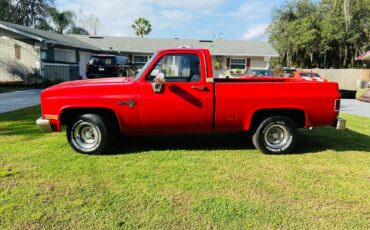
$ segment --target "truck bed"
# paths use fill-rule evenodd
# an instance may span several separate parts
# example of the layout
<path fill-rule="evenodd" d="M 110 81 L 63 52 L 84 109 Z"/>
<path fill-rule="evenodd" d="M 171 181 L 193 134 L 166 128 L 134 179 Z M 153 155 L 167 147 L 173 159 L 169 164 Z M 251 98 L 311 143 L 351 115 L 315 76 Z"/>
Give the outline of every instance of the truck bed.
<path fill-rule="evenodd" d="M 338 83 L 324 82 L 313 82 L 302 80 L 298 80 L 283 78 L 252 78 L 248 79 L 215 79 L 215 132 L 232 132 L 249 130 L 253 114 L 260 110 L 279 109 L 295 109 L 300 111 L 304 111 L 306 119 L 305 128 L 331 124 L 335 123 L 335 117 L 339 114 L 334 110 L 334 106 L 335 99 L 339 98 L 338 87 Z"/>

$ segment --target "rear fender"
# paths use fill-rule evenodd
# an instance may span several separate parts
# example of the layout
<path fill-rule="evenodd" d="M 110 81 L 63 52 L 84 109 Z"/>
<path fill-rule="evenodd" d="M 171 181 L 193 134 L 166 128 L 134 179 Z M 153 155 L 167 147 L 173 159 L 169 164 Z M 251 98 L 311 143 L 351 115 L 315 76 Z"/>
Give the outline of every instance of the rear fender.
<path fill-rule="evenodd" d="M 275 108 L 267 108 L 269 109 L 263 108 L 259 108 L 250 113 L 245 119 L 243 127 L 243 130 L 246 131 L 256 128 L 257 124 L 252 124 L 255 122 L 259 122 L 265 118 L 276 115 L 288 115 L 290 111 L 288 110 L 294 111 L 298 111 L 303 112 L 304 116 L 304 121 L 303 128 L 308 128 L 311 126 L 311 122 L 310 117 L 306 110 L 302 108 L 298 107 L 277 107 Z M 260 113 L 263 116 L 259 117 L 255 116 L 259 116 Z M 293 119 L 294 121 L 294 116 Z"/>

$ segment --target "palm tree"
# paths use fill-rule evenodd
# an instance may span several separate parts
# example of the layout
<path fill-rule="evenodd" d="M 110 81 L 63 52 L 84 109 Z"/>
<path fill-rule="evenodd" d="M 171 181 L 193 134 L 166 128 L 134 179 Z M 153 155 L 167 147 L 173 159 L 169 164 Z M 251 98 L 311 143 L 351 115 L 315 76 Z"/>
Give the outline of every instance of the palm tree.
<path fill-rule="evenodd" d="M 145 35 L 149 34 L 151 31 L 151 26 L 150 22 L 146 19 L 142 17 L 137 19 L 136 19 L 132 25 L 132 27 L 135 31 L 136 35 L 139 36 L 143 37 Z"/>
<path fill-rule="evenodd" d="M 75 15 L 72 11 L 59 11 L 55 8 L 52 8 L 50 12 L 51 18 L 53 23 L 55 27 L 54 29 L 57 33 L 62 34 L 66 29 L 70 27 L 74 27 L 75 23 L 74 21 Z"/>

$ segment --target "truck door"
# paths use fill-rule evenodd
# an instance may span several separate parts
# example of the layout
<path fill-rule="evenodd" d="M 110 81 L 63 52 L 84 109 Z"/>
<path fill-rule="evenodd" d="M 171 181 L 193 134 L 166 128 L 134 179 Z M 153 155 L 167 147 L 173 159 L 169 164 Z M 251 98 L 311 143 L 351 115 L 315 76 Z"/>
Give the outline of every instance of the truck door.
<path fill-rule="evenodd" d="M 206 86 L 205 77 L 204 60 L 200 53 L 196 52 L 185 52 L 183 53 L 177 53 L 166 52 L 157 58 L 155 63 L 147 73 L 146 76 L 142 76 L 141 80 L 139 99 L 140 116 L 144 133 L 151 134 L 200 134 L 210 132 L 209 123 L 212 121 L 207 122 L 207 94 L 210 93 Z M 162 89 L 158 92 L 154 92 L 152 83 L 158 81 L 158 75 L 166 82 L 161 85 Z"/>

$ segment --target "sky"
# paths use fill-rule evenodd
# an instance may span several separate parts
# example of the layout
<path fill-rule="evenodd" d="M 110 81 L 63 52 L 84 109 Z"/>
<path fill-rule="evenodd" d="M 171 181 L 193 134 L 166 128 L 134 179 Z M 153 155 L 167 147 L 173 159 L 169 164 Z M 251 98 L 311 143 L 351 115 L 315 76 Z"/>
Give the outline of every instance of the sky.
<path fill-rule="evenodd" d="M 189 0 L 111 0 L 107 1 L 103 0 L 56 0 L 55 2 L 58 8 L 62 10 L 72 10 L 78 13 L 82 10 L 83 14 L 77 19 L 83 24 L 84 18 L 91 14 L 97 16 L 100 21 L 100 25 L 98 29 L 98 35 L 107 36 L 125 36 L 130 37 L 135 36 L 134 32 L 131 26 L 135 19 L 142 17 L 148 18 L 152 25 L 152 32 L 146 37 L 159 38 L 178 38 L 201 39 L 210 39 L 221 38 L 229 40 L 266 40 L 265 28 L 271 23 L 271 13 L 274 8 L 282 5 L 284 0 Z"/>

